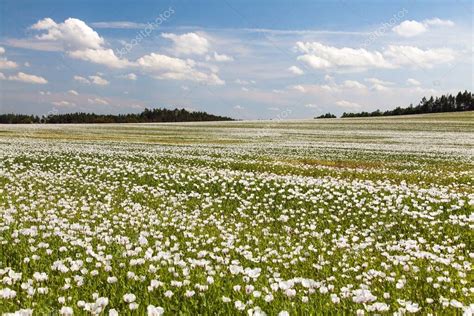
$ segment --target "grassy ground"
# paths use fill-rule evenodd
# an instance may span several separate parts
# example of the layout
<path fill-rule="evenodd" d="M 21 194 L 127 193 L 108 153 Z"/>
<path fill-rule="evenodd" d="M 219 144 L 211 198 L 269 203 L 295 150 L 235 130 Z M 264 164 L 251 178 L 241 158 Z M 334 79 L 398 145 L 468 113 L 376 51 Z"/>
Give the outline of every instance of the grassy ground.
<path fill-rule="evenodd" d="M 473 216 L 474 112 L 382 118 L 165 124 L 59 125 L 0 126 L 0 312 L 13 312 L 28 308 L 37 313 L 110 313 L 143 314 L 149 312 L 170 314 L 221 314 L 252 313 L 326 314 L 385 313 L 460 314 L 472 310 Z"/>

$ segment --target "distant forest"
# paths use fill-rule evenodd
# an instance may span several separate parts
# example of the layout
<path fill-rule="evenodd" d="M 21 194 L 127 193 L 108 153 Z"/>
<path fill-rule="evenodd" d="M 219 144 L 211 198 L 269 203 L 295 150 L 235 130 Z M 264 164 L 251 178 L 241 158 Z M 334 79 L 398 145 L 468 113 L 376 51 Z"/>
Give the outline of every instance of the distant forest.
<path fill-rule="evenodd" d="M 329 113 L 328 113 L 315 117 L 315 119 L 321 119 L 332 118 L 336 118 L 336 115 Z"/>
<path fill-rule="evenodd" d="M 348 113 L 344 112 L 341 118 L 350 117 L 366 117 L 383 116 L 406 115 L 413 114 L 436 113 L 445 112 L 468 111 L 474 110 L 474 95 L 470 92 L 464 91 L 466 92 L 460 92 L 455 96 L 450 94 L 439 97 L 427 99 L 424 97 L 417 106 L 413 106 L 413 104 L 406 108 L 397 107 L 393 110 L 382 111 L 378 110 L 371 112 Z"/>
<path fill-rule="evenodd" d="M 184 109 L 176 109 L 172 110 L 166 109 L 146 109 L 138 114 L 100 115 L 102 114 L 84 113 L 54 114 L 46 116 L 42 116 L 15 114 L 4 114 L 0 115 L 0 123 L 5 124 L 18 124 L 41 123 L 61 124 L 100 123 L 140 123 L 163 122 L 179 122 L 202 121 L 229 121 L 233 120 L 232 118 L 213 115 L 205 112 L 191 112 Z"/>

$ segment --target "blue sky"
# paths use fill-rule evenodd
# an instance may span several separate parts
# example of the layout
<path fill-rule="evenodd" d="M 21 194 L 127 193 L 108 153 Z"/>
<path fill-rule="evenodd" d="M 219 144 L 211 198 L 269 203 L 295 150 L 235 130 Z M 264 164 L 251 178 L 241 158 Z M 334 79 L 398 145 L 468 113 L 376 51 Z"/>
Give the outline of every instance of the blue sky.
<path fill-rule="evenodd" d="M 138 112 L 147 107 L 176 107 L 201 110 L 242 119 L 279 118 L 306 118 L 328 112 L 339 114 L 345 111 L 385 109 L 417 103 L 420 97 L 473 89 L 472 8 L 471 1 L 165 1 L 17 1 L 1 0 L 0 8 L 0 113 L 30 113 L 44 115 L 54 112 L 74 112 L 119 113 Z"/>

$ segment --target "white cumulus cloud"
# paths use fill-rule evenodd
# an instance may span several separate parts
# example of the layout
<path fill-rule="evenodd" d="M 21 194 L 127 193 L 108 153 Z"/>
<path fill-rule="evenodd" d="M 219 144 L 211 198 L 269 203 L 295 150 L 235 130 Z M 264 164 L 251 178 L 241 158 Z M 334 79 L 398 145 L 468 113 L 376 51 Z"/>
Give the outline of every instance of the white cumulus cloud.
<path fill-rule="evenodd" d="M 455 25 L 453 21 L 449 20 L 444 20 L 437 18 L 431 18 L 433 19 L 428 19 L 424 20 L 424 23 L 427 25 L 440 26 L 444 26 L 451 27 Z"/>
<path fill-rule="evenodd" d="M 112 49 L 106 47 L 104 39 L 95 31 L 83 21 L 75 18 L 70 18 L 61 23 L 56 23 L 52 18 L 45 18 L 32 25 L 31 29 L 42 33 L 36 36 L 37 40 L 60 44 L 69 57 L 86 61 L 106 66 L 110 68 L 127 69 L 148 72 L 153 78 L 176 80 L 189 80 L 217 85 L 226 84 L 217 74 L 218 68 L 191 60 L 171 57 L 161 54 L 153 53 L 140 57 L 135 61 L 131 61 L 125 58 L 118 57 Z M 170 33 L 162 33 L 161 36 L 172 41 L 174 55 L 203 55 L 209 51 L 210 44 L 208 39 L 201 34 L 191 32 L 179 35 Z M 78 82 L 105 85 L 109 82 L 94 75 L 87 78 L 75 78 Z M 213 59 L 218 62 L 231 61 L 233 57 L 214 52 Z M 136 80 L 136 75 L 132 74 L 127 75 L 126 79 Z M 199 71 L 200 67 L 205 69 Z"/>
<path fill-rule="evenodd" d="M 80 76 L 75 75 L 73 78 L 74 80 L 84 84 L 90 84 L 90 82 L 87 78 Z"/>
<path fill-rule="evenodd" d="M 117 57 L 112 49 L 93 49 L 87 48 L 87 49 L 71 51 L 68 53 L 70 57 L 87 61 L 98 64 L 101 64 L 113 68 L 123 68 L 134 65 L 130 61 Z"/>
<path fill-rule="evenodd" d="M 318 42 L 296 42 L 296 50 L 304 54 L 297 57 L 297 59 L 302 62 L 315 69 L 325 69 L 335 67 L 368 68 L 393 68 L 393 65 L 387 61 L 381 52 L 375 51 L 372 52 L 362 48 L 351 48 L 347 47 L 339 48 L 331 46 L 328 46 Z"/>
<path fill-rule="evenodd" d="M 0 57 L 0 69 L 10 69 L 15 68 L 18 66 L 17 63 L 14 62 L 9 60 L 5 57 Z M 0 47 L 0 55 L 2 55 L 5 53 L 5 49 L 2 47 Z"/>
<path fill-rule="evenodd" d="M 104 86 L 109 84 L 109 81 L 101 77 L 96 75 L 91 75 L 93 76 L 89 76 L 90 82 L 97 85 Z"/>
<path fill-rule="evenodd" d="M 137 80 L 137 75 L 133 73 L 128 73 L 130 74 L 127 74 L 119 76 L 119 78 L 121 78 L 131 80 Z"/>
<path fill-rule="evenodd" d="M 304 73 L 304 71 L 298 67 L 296 66 L 292 66 L 288 68 L 288 71 L 293 74 L 296 75 L 303 75 Z"/>
<path fill-rule="evenodd" d="M 137 64 L 144 70 L 152 74 L 155 78 L 160 79 L 189 80 L 199 82 L 204 82 L 215 85 L 221 85 L 226 83 L 214 73 L 206 73 L 197 69 L 195 61 L 190 59 L 186 60 L 155 53 L 151 53 L 142 57 L 137 60 Z"/>
<path fill-rule="evenodd" d="M 191 32 L 180 35 L 175 34 L 171 33 L 162 33 L 161 36 L 172 41 L 174 45 L 173 50 L 176 54 L 181 55 L 192 55 L 190 54 L 202 55 L 208 52 L 210 45 L 208 39 L 196 33 Z"/>
<path fill-rule="evenodd" d="M 420 22 L 412 20 L 405 20 L 398 25 L 394 27 L 393 28 L 392 30 L 397 34 L 404 37 L 411 37 L 424 33 L 427 29 L 426 25 Z"/>
<path fill-rule="evenodd" d="M 229 62 L 234 60 L 235 59 L 231 56 L 224 54 L 219 54 L 216 52 L 214 52 L 213 57 L 215 61 L 220 62 Z M 207 59 L 210 60 L 210 59 L 211 58 Z"/>
<path fill-rule="evenodd" d="M 30 29 L 43 32 L 35 37 L 39 40 L 60 43 L 63 47 L 70 57 L 104 65 L 113 68 L 123 68 L 132 64 L 128 60 L 117 57 L 112 49 L 108 49 L 104 47 L 105 42 L 103 38 L 83 21 L 75 18 L 69 18 L 61 23 L 56 23 L 52 18 L 45 18 L 32 25 Z"/>
<path fill-rule="evenodd" d="M 95 97 L 97 98 L 89 98 L 88 101 L 91 105 L 92 104 L 107 105 L 110 103 L 106 100 L 101 98 Z"/>
<path fill-rule="evenodd" d="M 405 20 L 391 29 L 400 36 L 405 37 L 413 37 L 424 33 L 429 30 L 431 26 L 438 26 L 449 27 L 454 26 L 454 22 L 448 20 L 444 20 L 437 18 L 427 19 L 420 22 L 413 20 Z"/>
<path fill-rule="evenodd" d="M 451 48 L 445 48 L 423 49 L 413 46 L 404 46 L 390 45 L 382 51 L 371 51 L 360 48 L 356 49 L 347 47 L 339 48 L 325 45 L 318 42 L 298 42 L 296 46 L 297 51 L 304 54 L 296 58 L 314 69 L 327 69 L 331 68 L 342 69 L 365 70 L 371 68 L 381 68 L 390 69 L 399 68 L 403 66 L 430 68 L 437 64 L 448 63 L 454 60 L 456 53 Z"/>
<path fill-rule="evenodd" d="M 384 51 L 384 55 L 390 58 L 391 62 L 396 65 L 401 66 L 421 67 L 426 68 L 431 68 L 437 64 L 449 63 L 455 59 L 456 53 L 451 48 L 441 48 L 424 50 L 413 46 L 397 46 L 391 45 Z"/>
<path fill-rule="evenodd" d="M 56 23 L 52 18 L 45 18 L 32 25 L 31 29 L 39 31 L 44 31 L 46 32 L 36 36 L 39 40 L 60 41 L 64 46 L 66 50 L 80 50 L 89 48 L 92 49 L 101 49 L 104 43 L 104 39 L 84 22 L 81 20 L 74 18 L 68 18 L 62 23 Z"/>
<path fill-rule="evenodd" d="M 306 92 L 305 86 L 304 88 L 302 85 L 292 85 L 294 86 L 290 86 L 289 88 L 303 93 Z"/>
<path fill-rule="evenodd" d="M 29 74 L 24 73 L 19 71 L 16 75 L 12 75 L 8 77 L 8 80 L 13 81 L 18 81 L 27 83 L 40 84 L 45 84 L 49 82 L 44 78 L 40 76 Z"/>

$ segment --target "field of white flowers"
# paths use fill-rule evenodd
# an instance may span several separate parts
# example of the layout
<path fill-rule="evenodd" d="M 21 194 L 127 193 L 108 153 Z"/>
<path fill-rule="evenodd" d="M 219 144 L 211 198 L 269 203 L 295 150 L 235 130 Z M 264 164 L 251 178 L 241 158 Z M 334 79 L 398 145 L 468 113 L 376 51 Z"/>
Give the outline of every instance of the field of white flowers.
<path fill-rule="evenodd" d="M 474 260 L 474 192 L 473 188 L 474 146 L 474 114 L 463 113 L 413 117 L 273 122 L 244 122 L 173 124 L 0 126 L 0 313 L 23 315 L 119 315 L 197 315 L 323 315 L 423 314 L 472 315 L 474 308 L 473 264 Z"/>

